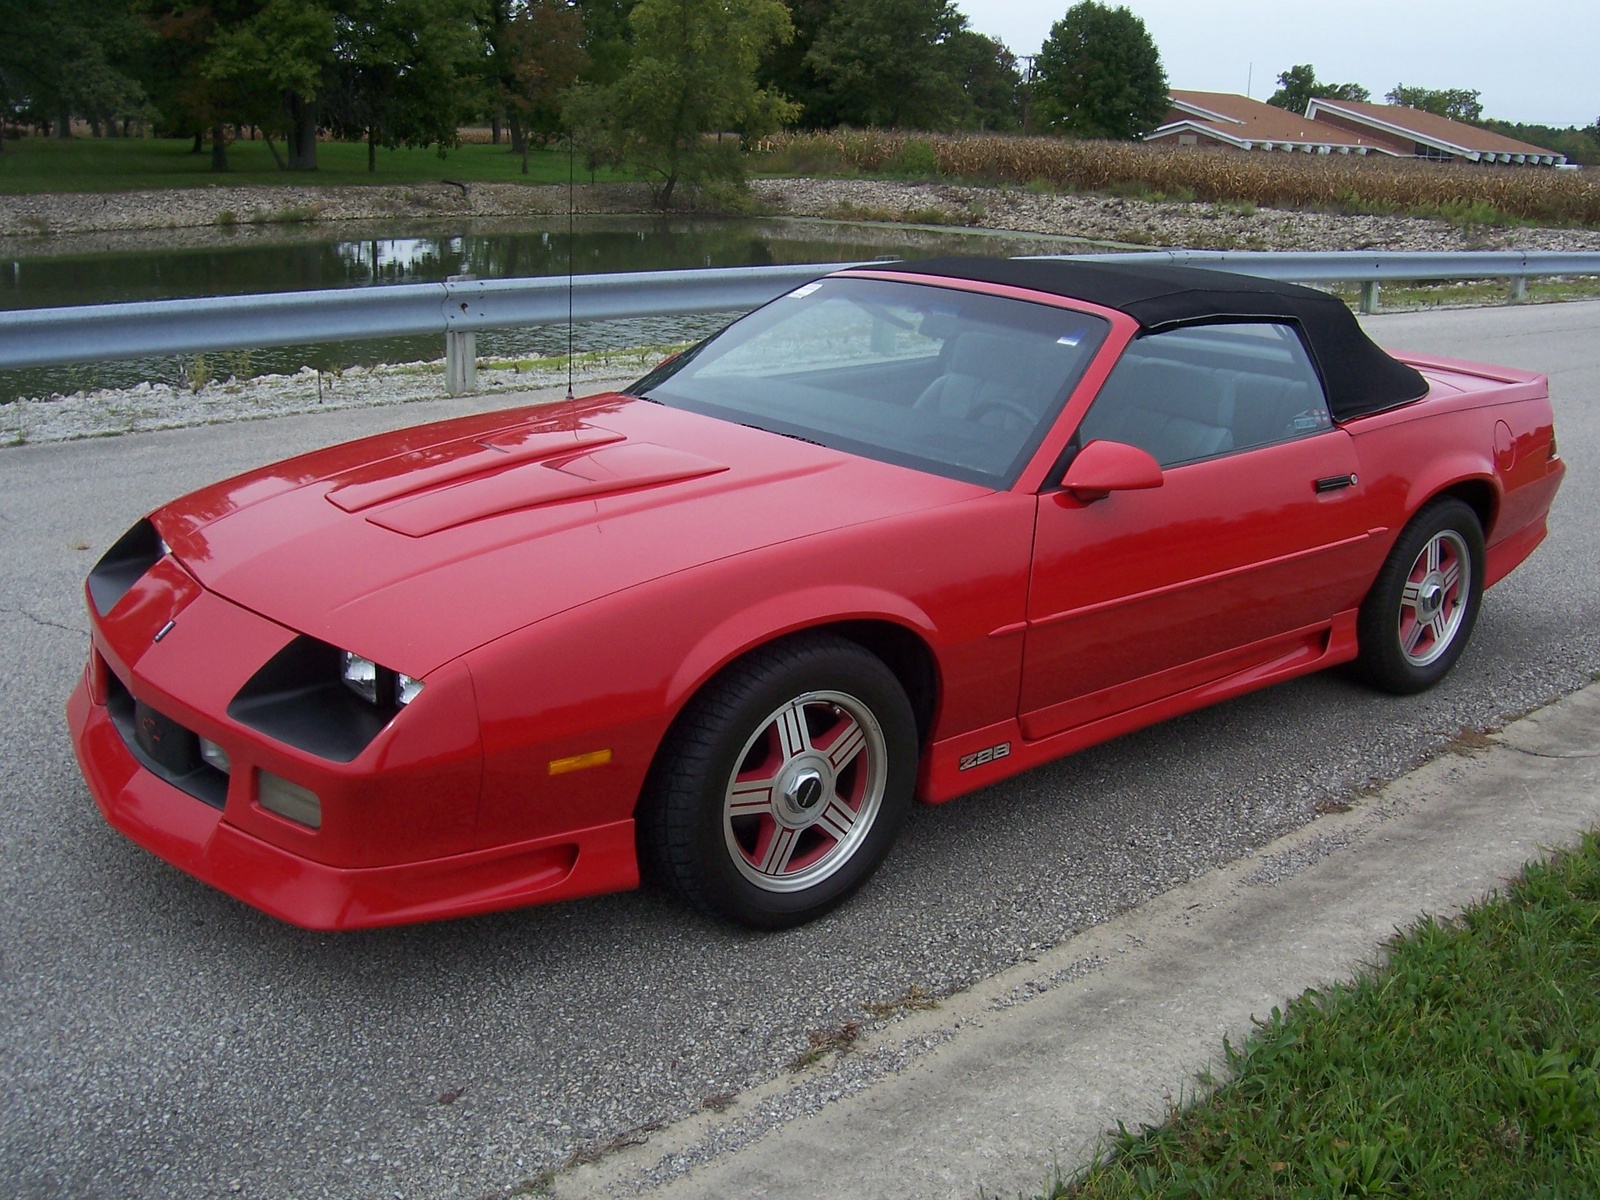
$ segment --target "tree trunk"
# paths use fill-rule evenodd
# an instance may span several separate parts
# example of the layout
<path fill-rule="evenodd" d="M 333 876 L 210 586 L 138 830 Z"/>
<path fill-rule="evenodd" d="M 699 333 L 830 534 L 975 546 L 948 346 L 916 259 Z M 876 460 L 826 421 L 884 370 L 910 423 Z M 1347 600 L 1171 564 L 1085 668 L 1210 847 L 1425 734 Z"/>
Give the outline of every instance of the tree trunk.
<path fill-rule="evenodd" d="M 286 170 L 286 165 L 271 137 L 269 132 L 263 131 L 263 136 L 267 146 L 279 170 L 282 171 Z"/>
<path fill-rule="evenodd" d="M 71 139 L 70 113 L 65 102 L 63 100 L 58 107 L 58 111 L 55 136 L 59 140 L 67 140 Z"/>
<path fill-rule="evenodd" d="M 375 173 L 376 167 L 376 131 L 374 127 L 369 127 L 367 133 L 368 165 L 369 173 Z"/>
<path fill-rule="evenodd" d="M 525 137 L 521 157 L 521 174 L 528 175 L 528 141 Z"/>
<path fill-rule="evenodd" d="M 527 135 L 523 128 L 520 114 L 512 112 L 509 116 L 511 152 L 515 154 L 525 154 Z"/>
<path fill-rule="evenodd" d="M 285 91 L 282 96 L 291 121 L 288 150 L 288 166 L 290 170 L 317 170 L 316 140 L 317 120 L 315 102 L 306 100 L 294 91 Z"/>
<path fill-rule="evenodd" d="M 194 140 L 191 149 L 191 154 L 200 154 L 203 148 L 204 138 L 203 129 L 197 128 L 194 134 Z"/>
<path fill-rule="evenodd" d="M 211 133 L 212 145 L 210 171 L 215 172 L 227 172 L 229 168 L 227 157 L 227 145 L 225 129 L 221 121 L 215 121 L 212 127 Z"/>
<path fill-rule="evenodd" d="M 498 110 L 491 115 L 492 145 L 499 146 L 501 139 L 501 119 Z"/>

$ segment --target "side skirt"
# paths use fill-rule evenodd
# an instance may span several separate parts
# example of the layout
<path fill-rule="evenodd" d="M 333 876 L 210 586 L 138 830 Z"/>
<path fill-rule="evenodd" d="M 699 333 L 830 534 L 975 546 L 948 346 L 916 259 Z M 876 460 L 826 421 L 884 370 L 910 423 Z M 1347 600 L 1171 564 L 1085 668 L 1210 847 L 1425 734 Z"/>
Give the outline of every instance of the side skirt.
<path fill-rule="evenodd" d="M 1024 738 L 1022 723 L 1016 718 L 933 743 L 924 759 L 918 783 L 917 797 L 928 804 L 942 803 L 1045 763 L 1147 726 L 1253 691 L 1355 659 L 1357 609 L 1338 613 L 1330 625 L 1312 627 L 1257 644 L 1263 648 L 1274 645 L 1287 647 L 1282 653 L 1247 668 L 1206 683 L 1031 741 Z"/>

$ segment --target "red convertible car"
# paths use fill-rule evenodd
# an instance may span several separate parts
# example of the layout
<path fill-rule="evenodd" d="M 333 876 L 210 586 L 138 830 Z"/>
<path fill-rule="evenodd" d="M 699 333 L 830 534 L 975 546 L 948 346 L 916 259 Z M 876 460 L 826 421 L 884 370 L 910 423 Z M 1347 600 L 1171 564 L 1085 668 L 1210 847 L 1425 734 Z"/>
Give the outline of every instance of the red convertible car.
<path fill-rule="evenodd" d="M 67 712 L 87 786 L 110 823 L 170 863 L 267 912 L 305 927 L 343 929 L 441 918 L 635 887 L 642 867 L 706 911 L 759 928 L 798 924 L 841 902 L 880 864 L 914 800 L 936 803 L 1172 715 L 1346 661 L 1379 689 L 1412 693 L 1436 683 L 1463 653 L 1484 593 L 1539 545 L 1562 474 L 1544 378 L 1523 371 L 1382 353 L 1338 300 L 1309 289 L 1203 270 L 969 258 L 841 270 L 771 302 L 617 394 L 478 415 L 349 443 L 266 467 L 176 500 L 135 523 L 87 579 L 93 651 Z"/>

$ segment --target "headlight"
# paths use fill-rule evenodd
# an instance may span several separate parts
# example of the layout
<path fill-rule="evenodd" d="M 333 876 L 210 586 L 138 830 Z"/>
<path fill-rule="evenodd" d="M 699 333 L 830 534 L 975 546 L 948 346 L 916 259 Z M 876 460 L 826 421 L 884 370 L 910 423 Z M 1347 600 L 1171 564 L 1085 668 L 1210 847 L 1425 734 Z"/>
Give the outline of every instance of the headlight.
<path fill-rule="evenodd" d="M 419 695 L 424 685 L 420 679 L 382 667 L 371 660 L 344 650 L 341 654 L 341 680 L 356 694 L 372 704 L 382 707 L 404 707 Z"/>

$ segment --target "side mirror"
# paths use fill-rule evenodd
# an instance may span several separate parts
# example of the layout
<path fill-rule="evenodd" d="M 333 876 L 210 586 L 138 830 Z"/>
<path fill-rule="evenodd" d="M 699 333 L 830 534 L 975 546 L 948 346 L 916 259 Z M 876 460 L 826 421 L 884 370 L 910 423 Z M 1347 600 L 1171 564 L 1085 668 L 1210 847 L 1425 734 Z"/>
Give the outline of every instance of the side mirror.
<path fill-rule="evenodd" d="M 1086 503 L 1102 499 L 1115 491 L 1151 489 L 1162 486 L 1164 479 L 1160 465 L 1154 457 L 1144 450 L 1128 444 L 1105 440 L 1093 440 L 1083 447 L 1075 457 L 1061 480 L 1061 487 L 1079 500 Z"/>

